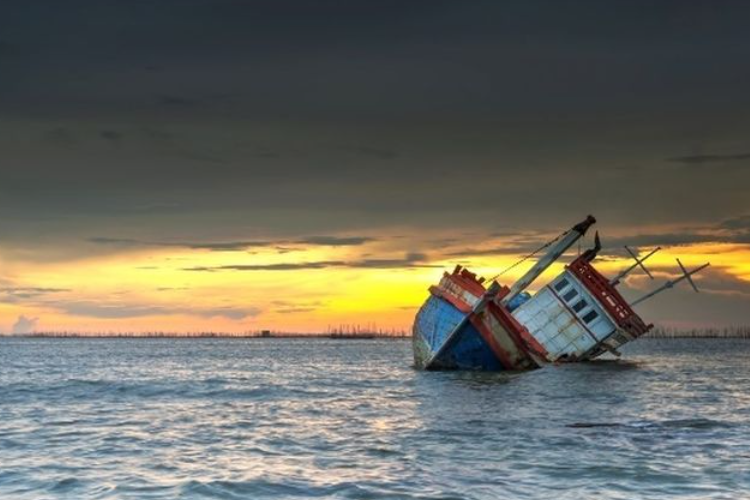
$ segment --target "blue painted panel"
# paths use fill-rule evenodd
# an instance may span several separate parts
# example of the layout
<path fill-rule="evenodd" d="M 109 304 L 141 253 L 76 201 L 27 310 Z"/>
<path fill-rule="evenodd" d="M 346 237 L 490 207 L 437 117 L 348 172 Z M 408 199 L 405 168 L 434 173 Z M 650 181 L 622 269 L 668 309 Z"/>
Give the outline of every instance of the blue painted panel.
<path fill-rule="evenodd" d="M 436 362 L 434 368 L 480 370 L 498 371 L 504 368 L 474 326 L 467 322 L 451 340 L 450 344 Z M 449 335 L 466 315 L 448 302 L 440 298 L 432 296 L 428 299 L 419 312 L 416 319 L 414 334 L 420 336 L 430 351 L 430 355 L 434 354 L 443 344 Z"/>
<path fill-rule="evenodd" d="M 436 352 L 443 344 L 448 336 L 466 315 L 448 302 L 435 296 L 430 296 L 426 302 L 420 310 L 416 319 L 415 329 L 415 333 L 418 332 L 429 347 L 432 353 Z"/>
<path fill-rule="evenodd" d="M 523 291 L 510 300 L 506 305 L 506 309 L 510 312 L 512 312 L 519 307 L 529 300 L 532 296 L 527 292 Z"/>
<path fill-rule="evenodd" d="M 451 342 L 451 344 L 436 362 L 442 366 L 459 369 L 470 370 L 500 371 L 505 369 L 482 337 L 478 330 L 472 324 L 468 323 L 464 325 Z"/>

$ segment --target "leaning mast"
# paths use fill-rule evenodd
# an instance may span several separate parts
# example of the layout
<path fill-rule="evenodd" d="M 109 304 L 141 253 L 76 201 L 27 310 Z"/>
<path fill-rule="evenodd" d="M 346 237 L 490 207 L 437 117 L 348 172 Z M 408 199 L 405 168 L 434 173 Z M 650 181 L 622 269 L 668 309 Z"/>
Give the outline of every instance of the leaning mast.
<path fill-rule="evenodd" d="M 551 265 L 582 237 L 585 235 L 590 226 L 597 222 L 593 216 L 589 215 L 586 219 L 574 226 L 566 232 L 559 242 L 555 243 L 549 251 L 537 261 L 535 265 L 512 285 L 508 294 L 502 299 L 501 303 L 505 305 L 522 292 Z"/>

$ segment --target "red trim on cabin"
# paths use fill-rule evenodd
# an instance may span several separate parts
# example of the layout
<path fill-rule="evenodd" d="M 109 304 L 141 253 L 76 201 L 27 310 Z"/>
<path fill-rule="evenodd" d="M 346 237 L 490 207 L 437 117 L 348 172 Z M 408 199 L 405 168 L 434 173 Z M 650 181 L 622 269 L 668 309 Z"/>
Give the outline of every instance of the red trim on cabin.
<path fill-rule="evenodd" d="M 527 355 L 534 354 L 547 360 L 548 353 L 544 346 L 535 339 L 521 323 L 517 321 L 505 307 L 495 302 L 488 303 L 488 309 L 493 316 L 508 333 L 515 344 Z M 500 294 L 496 300 L 502 299 Z"/>
<path fill-rule="evenodd" d="M 599 303 L 610 315 L 620 327 L 637 337 L 649 331 L 653 325 L 648 325 L 631 309 L 629 305 L 609 281 L 594 268 L 583 254 L 565 268 L 576 277 Z"/>
<path fill-rule="evenodd" d="M 436 296 L 445 300 L 464 313 L 468 313 L 472 311 L 472 306 L 467 303 L 454 295 L 451 294 L 439 287 L 434 285 L 429 288 L 430 293 Z"/>
<path fill-rule="evenodd" d="M 495 339 L 490 331 L 479 316 L 472 314 L 469 319 L 470 323 L 474 326 L 488 345 L 495 355 L 500 361 L 504 368 L 511 369 L 517 368 L 511 360 L 511 356 Z"/>

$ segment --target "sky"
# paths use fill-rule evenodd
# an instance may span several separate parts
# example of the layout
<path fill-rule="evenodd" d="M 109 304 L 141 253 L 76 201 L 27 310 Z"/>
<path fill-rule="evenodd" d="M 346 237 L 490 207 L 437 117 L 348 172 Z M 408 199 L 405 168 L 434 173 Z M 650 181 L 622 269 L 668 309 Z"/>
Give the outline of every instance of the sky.
<path fill-rule="evenodd" d="M 347 324 L 407 331 L 430 286 L 457 263 L 490 277 L 591 213 L 605 245 L 597 268 L 610 277 L 629 264 L 623 244 L 645 253 L 657 245 L 665 248 L 649 261 L 655 280 L 636 272 L 619 288 L 631 300 L 677 276 L 676 256 L 690 267 L 710 261 L 712 266 L 698 276 L 699 295 L 684 284 L 636 308 L 647 322 L 683 327 L 750 325 L 750 64 L 750 3 L 737 1 L 455 1 L 25 0 L 0 1 L 0 332 L 62 331 L 103 332 L 287 331 L 316 332 Z M 501 281 L 510 285 L 531 263 L 503 274 Z M 562 269 L 565 259 L 531 287 L 536 288 Z"/>

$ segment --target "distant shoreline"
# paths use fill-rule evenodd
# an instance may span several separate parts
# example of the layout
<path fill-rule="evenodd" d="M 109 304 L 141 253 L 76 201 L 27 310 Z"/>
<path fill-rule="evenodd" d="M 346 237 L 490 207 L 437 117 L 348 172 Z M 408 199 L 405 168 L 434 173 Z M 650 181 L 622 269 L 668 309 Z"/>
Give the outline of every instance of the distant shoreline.
<path fill-rule="evenodd" d="M 344 331 L 338 330 L 321 333 L 307 333 L 279 332 L 267 330 L 238 333 L 222 332 L 188 332 L 184 333 L 176 332 L 100 332 L 94 333 L 72 332 L 37 332 L 21 334 L 0 334 L 0 338 L 70 338 L 77 339 L 84 338 L 99 339 L 122 338 L 155 339 L 163 338 L 174 339 L 209 339 L 213 338 L 226 339 L 333 339 L 338 340 L 411 339 L 411 334 L 404 331 L 395 330 L 383 331 Z M 672 339 L 699 338 L 714 339 L 718 338 L 741 339 L 750 339 L 750 326 L 715 328 L 679 329 L 658 326 L 642 337 L 649 339 Z"/>
<path fill-rule="evenodd" d="M 740 326 L 716 328 L 696 328 L 692 329 L 682 328 L 670 328 L 657 326 L 643 337 L 646 338 L 664 339 L 679 338 L 719 338 L 742 339 L 750 339 L 750 326 Z"/>
<path fill-rule="evenodd" d="M 37 334 L 0 334 L 0 338 L 13 339 L 101 339 L 105 340 L 116 339 L 149 339 L 153 340 L 160 339 L 234 339 L 265 340 L 269 339 L 276 340 L 411 340 L 411 335 L 400 336 L 388 335 L 353 335 L 339 336 L 324 334 L 290 334 L 266 336 L 233 334 L 167 334 L 161 335 L 145 334 Z M 643 335 L 642 339 L 651 340 L 704 339 L 739 339 L 750 340 L 750 335 L 743 334 L 731 335 L 712 334 L 708 333 L 696 334 L 689 332 L 684 333 L 652 334 Z"/>
<path fill-rule="evenodd" d="M 124 338 L 135 339 L 322 339 L 345 340 L 397 340 L 410 339 L 412 335 L 370 334 L 319 334 L 291 333 L 262 335 L 256 334 L 208 333 L 185 334 L 175 333 L 146 333 L 142 334 L 134 333 L 112 334 L 59 333 L 33 333 L 29 334 L 0 334 L 0 338 L 30 338 L 81 339 L 120 339 Z"/>

